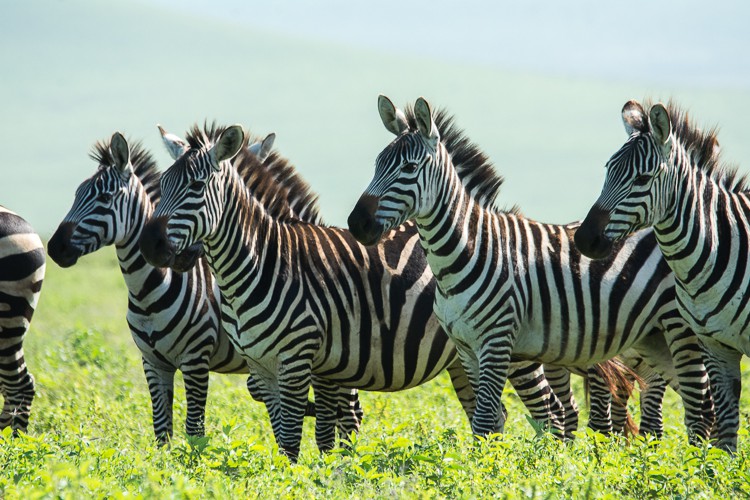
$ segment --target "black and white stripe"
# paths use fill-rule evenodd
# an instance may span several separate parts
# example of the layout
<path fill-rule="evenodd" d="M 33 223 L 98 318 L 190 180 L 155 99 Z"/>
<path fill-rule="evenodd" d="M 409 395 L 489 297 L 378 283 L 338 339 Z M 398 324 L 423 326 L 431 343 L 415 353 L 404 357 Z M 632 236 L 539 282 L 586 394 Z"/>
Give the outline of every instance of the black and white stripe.
<path fill-rule="evenodd" d="M 687 113 L 672 104 L 645 106 L 631 100 L 623 106 L 622 117 L 629 140 L 608 160 L 606 178 L 602 191 L 575 238 L 582 252 L 593 257 L 607 256 L 614 242 L 641 228 L 652 227 L 660 249 L 676 277 L 676 294 L 679 311 L 704 344 L 716 409 L 718 446 L 731 451 L 736 450 L 739 423 L 740 361 L 742 354 L 750 354 L 750 269 L 747 263 L 750 252 L 750 193 L 743 178 L 737 178 L 736 171 L 721 164 L 715 130 L 703 131 L 690 122 Z"/>
<path fill-rule="evenodd" d="M 413 224 L 395 228 L 378 247 L 364 248 L 347 231 L 273 215 L 269 207 L 284 194 L 267 174 L 265 166 L 274 156 L 261 164 L 244 152 L 242 127 L 232 126 L 213 137 L 193 133 L 188 138 L 189 148 L 162 176 L 162 198 L 140 241 L 144 256 L 157 265 L 171 265 L 176 254 L 201 240 L 222 294 L 222 318 L 249 363 L 253 376 L 265 384 L 265 400 L 279 447 L 294 460 L 300 448 L 304 399 L 312 374 L 331 383 L 331 389 L 341 386 L 378 391 L 402 390 L 422 384 L 448 368 L 459 399 L 470 418 L 475 406 L 474 392 L 456 356 L 456 350 L 435 319 L 431 309 L 435 286 Z M 558 405 L 538 364 L 521 363 L 512 381 L 534 416 L 559 424 L 551 405 Z M 317 419 L 324 412 L 316 395 Z"/>
<path fill-rule="evenodd" d="M 14 432 L 27 430 L 32 401 L 35 395 L 34 379 L 27 369 L 23 348 L 23 340 L 28 330 L 39 298 L 45 271 L 45 254 L 42 241 L 27 221 L 0 205 L 0 394 L 5 398 L 0 418 L 0 430 L 10 426 Z"/>
<path fill-rule="evenodd" d="M 419 98 L 409 118 L 382 95 L 378 105 L 384 125 L 397 137 L 377 158 L 374 178 L 350 216 L 350 227 L 359 240 L 372 245 L 393 226 L 415 219 L 427 258 L 438 283 L 434 307 L 436 314 L 459 349 L 460 356 L 478 395 L 472 427 L 475 434 L 487 435 L 497 419 L 500 398 L 511 356 L 560 365 L 586 367 L 633 348 L 668 380 L 676 380 L 686 411 L 686 421 L 691 439 L 708 437 L 713 421 L 713 410 L 699 344 L 677 313 L 674 298 L 674 279 L 659 252 L 652 232 L 639 233 L 621 244 L 613 258 L 595 262 L 578 253 L 571 238 L 575 227 L 536 223 L 513 211 L 500 211 L 492 205 L 502 181 L 485 156 L 460 133 L 456 132 L 451 119 L 440 113 L 436 124 L 426 100 Z"/>
<path fill-rule="evenodd" d="M 78 186 L 72 207 L 49 242 L 49 256 L 62 267 L 73 266 L 80 257 L 108 245 L 114 245 L 122 273 L 128 289 L 127 321 L 134 340 L 140 350 L 152 402 L 154 432 L 160 442 L 167 442 L 173 433 L 172 414 L 175 372 L 180 369 L 184 379 L 187 403 L 186 429 L 187 435 L 203 435 L 205 410 L 210 371 L 221 373 L 249 373 L 245 360 L 234 348 L 220 325 L 218 288 L 203 258 L 195 265 L 194 255 L 184 256 L 190 267 L 184 272 L 156 268 L 147 263 L 138 250 L 138 242 L 143 226 L 159 197 L 159 173 L 151 156 L 138 143 L 129 147 L 123 136 L 116 132 L 110 141 L 97 143 L 90 156 L 99 164 L 96 173 Z M 248 389 L 256 396 L 252 380 L 248 378 Z"/>

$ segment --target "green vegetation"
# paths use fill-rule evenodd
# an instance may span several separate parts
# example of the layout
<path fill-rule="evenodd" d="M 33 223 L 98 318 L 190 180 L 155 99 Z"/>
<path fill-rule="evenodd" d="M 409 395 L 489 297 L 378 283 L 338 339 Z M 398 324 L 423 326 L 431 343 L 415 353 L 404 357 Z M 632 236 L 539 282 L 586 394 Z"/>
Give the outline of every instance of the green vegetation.
<path fill-rule="evenodd" d="M 312 419 L 306 423 L 300 463 L 292 467 L 277 452 L 264 408 L 250 399 L 241 376 L 212 376 L 207 412 L 207 438 L 187 439 L 183 429 L 185 411 L 184 388 L 179 385 L 175 399 L 175 439 L 170 449 L 155 446 L 152 434 L 150 402 L 138 354 L 125 325 L 126 294 L 112 250 L 85 257 L 76 267 L 65 271 L 50 262 L 40 304 L 25 346 L 28 363 L 37 380 L 38 394 L 34 402 L 29 435 L 11 439 L 10 432 L 0 434 L 0 498 L 213 498 L 246 497 L 287 498 L 454 497 L 567 498 L 728 497 L 750 495 L 750 449 L 747 443 L 747 415 L 744 411 L 739 453 L 734 459 L 714 449 L 689 447 L 684 432 L 681 407 L 674 393 L 668 394 L 665 413 L 667 437 L 660 443 L 606 437 L 583 431 L 574 443 L 564 445 L 527 423 L 523 407 L 510 390 L 504 397 L 510 413 L 506 434 L 481 442 L 474 439 L 446 376 L 415 390 L 392 394 L 362 394 L 366 421 L 352 448 L 321 456 L 314 446 Z M 745 396 L 742 409 L 750 408 Z"/>

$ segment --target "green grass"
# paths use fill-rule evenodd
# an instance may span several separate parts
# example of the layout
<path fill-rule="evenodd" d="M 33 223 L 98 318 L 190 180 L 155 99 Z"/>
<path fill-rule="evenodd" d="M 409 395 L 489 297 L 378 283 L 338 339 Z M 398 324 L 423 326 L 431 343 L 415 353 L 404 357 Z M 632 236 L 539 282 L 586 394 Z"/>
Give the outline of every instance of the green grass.
<path fill-rule="evenodd" d="M 13 439 L 7 431 L 0 438 L 0 498 L 308 498 L 433 497 L 458 498 L 500 497 L 517 498 L 649 498 L 660 495 L 681 498 L 725 498 L 750 495 L 750 456 L 747 443 L 748 415 L 744 412 L 739 452 L 734 459 L 714 449 L 688 447 L 684 433 L 681 407 L 674 393 L 668 393 L 665 412 L 666 436 L 661 443 L 611 438 L 584 432 L 573 443 L 563 444 L 533 429 L 513 391 L 506 391 L 505 401 L 510 413 L 506 434 L 483 441 L 474 440 L 446 376 L 411 391 L 392 394 L 362 393 L 366 422 L 352 449 L 321 456 L 314 447 L 312 421 L 306 422 L 299 465 L 290 466 L 277 452 L 265 410 L 246 393 L 243 376 L 212 376 L 207 411 L 207 438 L 187 440 L 183 428 L 185 412 L 184 388 L 179 384 L 175 399 L 175 439 L 170 449 L 155 446 L 152 434 L 149 398 L 138 355 L 125 324 L 125 292 L 111 248 L 83 259 L 76 267 L 64 271 L 50 262 L 39 307 L 25 345 L 28 363 L 37 380 L 38 393 L 33 406 L 29 434 Z M 750 408 L 745 395 L 742 408 Z"/>

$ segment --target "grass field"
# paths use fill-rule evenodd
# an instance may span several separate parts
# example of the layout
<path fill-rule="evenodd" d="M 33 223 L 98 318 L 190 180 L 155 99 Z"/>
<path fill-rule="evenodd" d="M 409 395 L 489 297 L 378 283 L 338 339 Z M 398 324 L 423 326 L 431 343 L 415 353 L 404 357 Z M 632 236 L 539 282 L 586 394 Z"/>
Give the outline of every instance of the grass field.
<path fill-rule="evenodd" d="M 259 29 L 225 16 L 202 16 L 171 1 L 30 0 L 4 3 L 0 24 L 0 94 L 4 101 L 0 132 L 0 203 L 22 214 L 47 238 L 68 209 L 76 186 L 97 167 L 87 156 L 91 144 L 119 130 L 131 139 L 142 139 L 164 169 L 170 162 L 157 137 L 156 122 L 179 134 L 204 119 L 243 124 L 257 134 L 276 131 L 278 150 L 293 161 L 319 195 L 322 212 L 329 224 L 341 225 L 373 173 L 374 158 L 391 138 L 376 115 L 376 97 L 384 92 L 400 107 L 421 95 L 456 114 L 458 125 L 488 153 L 506 179 L 500 204 L 519 204 L 525 214 L 543 221 L 563 223 L 583 217 L 601 188 L 604 161 L 626 140 L 619 117 L 622 104 L 633 97 L 676 98 L 704 128 L 719 125 L 722 151 L 746 173 L 750 167 L 750 147 L 745 126 L 750 110 L 750 91 L 746 86 L 696 87 L 680 84 L 654 84 L 649 75 L 633 73 L 627 81 L 513 70 L 481 62 L 356 46 L 279 31 Z M 185 408 L 183 387 L 175 394 L 175 440 L 170 448 L 156 448 L 152 434 L 150 401 L 138 354 L 125 324 L 126 290 L 110 248 L 64 271 L 50 261 L 40 303 L 25 345 L 28 364 L 38 383 L 28 435 L 12 439 L 8 433 L 0 434 L 0 499 L 26 498 L 486 498 L 729 498 L 750 496 L 749 395 L 742 396 L 740 449 L 734 459 L 713 449 L 688 447 L 678 397 L 669 391 L 665 405 L 666 437 L 659 443 L 603 437 L 583 431 L 575 442 L 563 444 L 534 429 L 511 389 L 504 396 L 510 413 L 506 435 L 475 441 L 445 375 L 420 388 L 397 394 L 362 394 L 366 423 L 352 448 L 321 456 L 314 446 L 312 423 L 307 421 L 299 465 L 291 466 L 277 453 L 264 407 L 249 399 L 242 376 L 212 376 L 207 411 L 207 438 L 188 441 L 183 430 Z M 698 57 L 710 67 L 710 51 L 684 55 L 678 62 L 691 72 L 690 59 Z M 439 48 L 451 42 L 450 37 L 416 41 L 406 32 L 407 44 L 430 43 Z M 665 64 L 675 64 L 659 44 Z M 643 19 L 643 26 L 661 26 L 657 21 Z M 741 15 L 726 25 L 741 26 Z M 583 399 L 581 385 L 575 385 L 579 402 Z M 624 55 L 638 58 L 638 49 Z"/>
<path fill-rule="evenodd" d="M 179 385 L 175 399 L 175 440 L 170 448 L 157 448 L 152 437 L 150 402 L 138 354 L 125 325 L 126 292 L 111 248 L 82 259 L 75 268 L 63 270 L 50 261 L 40 303 L 25 345 L 28 364 L 36 378 L 38 390 L 28 435 L 13 439 L 7 431 L 0 438 L 0 498 L 363 498 L 378 497 L 433 498 L 437 497 L 578 498 L 726 498 L 750 496 L 747 395 L 743 398 L 742 429 L 739 451 L 734 459 L 715 449 L 688 447 L 684 431 L 681 406 L 673 392 L 668 393 L 665 407 L 666 437 L 661 443 L 610 438 L 582 431 L 574 443 L 564 444 L 534 430 L 516 396 L 508 389 L 504 398 L 510 413 L 506 434 L 480 442 L 474 440 L 446 376 L 411 391 L 392 394 L 363 393 L 365 424 L 352 449 L 321 456 L 314 447 L 312 422 L 306 422 L 300 463 L 291 467 L 277 452 L 264 408 L 250 399 L 241 376 L 212 376 L 207 411 L 207 438 L 188 441 L 182 428 L 185 413 L 184 390 Z M 637 418 L 637 405 L 630 405 Z"/>

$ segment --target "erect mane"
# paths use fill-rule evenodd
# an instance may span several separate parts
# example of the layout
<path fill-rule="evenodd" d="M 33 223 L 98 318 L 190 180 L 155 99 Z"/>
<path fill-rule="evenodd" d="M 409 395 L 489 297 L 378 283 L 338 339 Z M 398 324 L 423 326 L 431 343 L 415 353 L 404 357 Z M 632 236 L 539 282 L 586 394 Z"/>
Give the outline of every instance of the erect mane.
<path fill-rule="evenodd" d="M 160 179 L 161 173 L 158 169 L 155 161 L 149 152 L 145 150 L 141 142 L 128 140 L 130 155 L 130 161 L 135 174 L 139 179 L 151 201 L 155 205 L 159 202 L 160 196 Z M 103 170 L 107 168 L 114 168 L 115 162 L 110 149 L 110 140 L 97 141 L 88 156 L 99 164 L 99 171 Z"/>
<path fill-rule="evenodd" d="M 451 156 L 452 162 L 463 185 L 477 203 L 486 208 L 496 210 L 497 198 L 504 180 L 502 176 L 498 174 L 488 156 L 474 143 L 466 136 L 465 132 L 456 125 L 453 117 L 443 107 L 433 112 L 433 117 L 442 142 Z M 406 106 L 405 113 L 410 131 L 417 131 L 417 125 L 413 106 Z M 516 212 L 515 206 L 511 211 Z"/>
<path fill-rule="evenodd" d="M 285 158 L 273 151 L 262 162 L 257 155 L 249 151 L 247 145 L 260 141 L 262 137 L 255 136 L 245 132 L 245 141 L 239 153 L 230 161 L 237 171 L 254 198 L 258 200 L 272 217 L 279 221 L 288 221 L 299 220 L 315 224 L 323 224 L 317 204 L 317 198 L 306 181 L 300 177 L 294 166 Z M 226 128 L 213 123 L 202 128 L 194 125 L 188 133 L 186 139 L 191 148 L 204 148 L 212 146 Z"/>
<path fill-rule="evenodd" d="M 691 119 L 687 110 L 670 100 L 666 105 L 672 128 L 672 132 L 676 139 L 683 145 L 691 159 L 692 163 L 702 170 L 710 175 L 720 184 L 733 191 L 747 190 L 747 175 L 739 175 L 736 165 L 728 164 L 722 160 L 717 136 L 718 130 L 715 126 L 705 131 L 698 127 Z M 651 102 L 647 101 L 643 103 L 645 110 L 651 110 Z"/>

